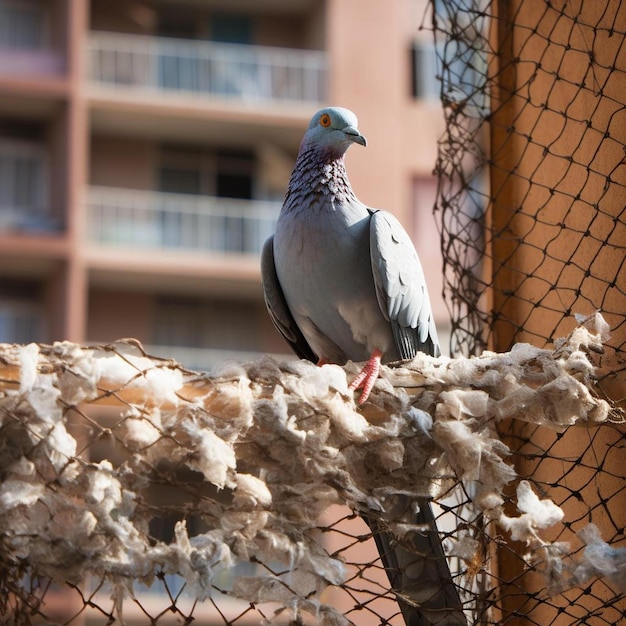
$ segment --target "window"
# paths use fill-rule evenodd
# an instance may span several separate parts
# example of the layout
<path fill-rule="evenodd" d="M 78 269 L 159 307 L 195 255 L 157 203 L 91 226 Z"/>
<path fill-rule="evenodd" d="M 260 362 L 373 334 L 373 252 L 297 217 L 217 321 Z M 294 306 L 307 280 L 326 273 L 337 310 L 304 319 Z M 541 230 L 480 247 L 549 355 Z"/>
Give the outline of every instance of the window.
<path fill-rule="evenodd" d="M 161 161 L 158 173 L 159 187 L 161 191 L 184 194 L 207 194 L 212 192 L 214 187 L 211 183 L 212 175 L 212 160 L 203 159 L 202 154 L 197 150 L 167 149 L 162 150 Z"/>
<path fill-rule="evenodd" d="M 241 91 L 243 78 L 238 75 L 245 71 L 250 71 L 249 64 L 241 62 L 240 56 L 231 49 L 224 50 L 221 54 L 216 54 L 212 48 L 198 47 L 198 41 L 207 38 L 212 41 L 220 43 L 252 44 L 253 24 L 251 18 L 243 16 L 220 14 L 215 15 L 210 18 L 177 9 L 176 12 L 161 14 L 158 30 L 159 35 L 168 38 L 159 42 L 159 84 L 166 89 L 200 92 L 208 92 L 223 95 L 238 95 Z"/>
<path fill-rule="evenodd" d="M 160 190 L 165 192 L 207 195 L 229 198 L 252 199 L 253 195 L 256 160 L 255 156 L 251 151 L 241 150 L 204 150 L 191 148 L 163 147 L 161 154 L 161 162 L 158 174 Z"/>
<path fill-rule="evenodd" d="M 417 40 L 413 48 L 413 92 L 415 96 L 428 98 L 434 91 L 420 82 L 424 79 L 428 80 L 429 71 L 438 86 L 434 92 L 437 98 L 440 92 L 444 103 L 463 105 L 468 115 L 473 115 L 472 110 L 487 111 L 489 105 L 487 92 L 484 87 L 487 74 L 487 51 L 475 47 L 462 38 L 451 38 L 441 42 L 439 36 L 437 46 Z M 451 30 L 457 12 L 466 8 L 454 2 L 435 0 L 430 8 L 435 10 L 436 19 L 442 32 L 446 29 Z M 467 32 L 463 34 L 468 37 L 471 32 L 475 33 L 476 38 L 480 39 L 490 21 L 486 5 L 475 9 L 467 18 Z"/>
<path fill-rule="evenodd" d="M 181 11 L 179 6 L 176 11 L 159 14 L 159 21 L 157 31 L 159 36 L 186 39 L 193 39 L 197 38 L 198 30 L 197 20 L 194 14 L 189 12 Z"/>
<path fill-rule="evenodd" d="M 182 205 L 177 199 L 165 198 L 162 209 L 162 238 L 165 246 L 191 248 L 195 247 L 208 248 L 217 252 L 258 252 L 259 242 L 258 231 L 260 224 L 255 214 L 255 205 L 247 201 L 252 199 L 255 185 L 256 158 L 252 152 L 231 150 L 212 150 L 165 148 L 162 153 L 161 166 L 158 175 L 160 190 L 167 193 L 188 194 L 198 197 L 194 208 L 188 202 L 186 210 L 182 210 Z M 197 196 L 212 196 L 212 198 L 201 198 Z"/>
<path fill-rule="evenodd" d="M 253 43 L 253 23 L 251 17 L 227 14 L 214 14 L 210 20 L 211 32 L 210 39 L 217 42 L 226 43 L 249 44 Z"/>
<path fill-rule="evenodd" d="M 424 41 L 416 40 L 413 44 L 411 51 L 412 89 L 412 94 L 415 98 L 427 100 L 438 100 L 440 87 L 437 77 L 437 61 L 434 45 Z"/>
<path fill-rule="evenodd" d="M 252 153 L 246 151 L 218 150 L 216 162 L 216 191 L 218 197 L 249 199 L 253 198 L 253 181 L 255 166 L 255 159 Z"/>
<path fill-rule="evenodd" d="M 39 128 L 15 123 L 12 129 L 0 123 L 0 229 L 33 230 L 51 231 L 58 227 L 50 216 L 47 191 L 48 175 L 47 151 L 43 142 L 36 139 Z"/>
<path fill-rule="evenodd" d="M 43 316 L 40 301 L 40 286 L 36 283 L 8 280 L 0 280 L 0 343 L 13 343 L 26 344 L 32 342 L 43 341 Z"/>
<path fill-rule="evenodd" d="M 22 49 L 42 49 L 45 45 L 45 23 L 43 7 L 41 1 L 31 0 L 0 0 L 0 47 Z"/>

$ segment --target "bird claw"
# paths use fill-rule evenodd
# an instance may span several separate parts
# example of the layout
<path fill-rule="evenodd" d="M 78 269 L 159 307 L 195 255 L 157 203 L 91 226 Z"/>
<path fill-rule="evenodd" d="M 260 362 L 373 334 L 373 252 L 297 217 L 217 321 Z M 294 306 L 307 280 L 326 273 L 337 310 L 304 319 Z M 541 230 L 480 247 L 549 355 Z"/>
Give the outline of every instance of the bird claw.
<path fill-rule="evenodd" d="M 380 372 L 382 352 L 376 348 L 366 363 L 349 386 L 350 390 L 362 389 L 361 395 L 358 401 L 359 406 L 364 404 L 367 400 L 376 381 Z"/>

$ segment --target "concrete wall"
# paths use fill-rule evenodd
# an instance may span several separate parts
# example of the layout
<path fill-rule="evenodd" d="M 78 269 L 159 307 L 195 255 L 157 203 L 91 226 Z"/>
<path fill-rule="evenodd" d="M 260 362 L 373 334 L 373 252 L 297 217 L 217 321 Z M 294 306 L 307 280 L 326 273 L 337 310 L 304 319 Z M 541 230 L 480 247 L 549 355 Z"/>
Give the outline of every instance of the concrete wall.
<path fill-rule="evenodd" d="M 91 166 L 89 178 L 89 183 L 95 185 L 147 190 L 156 188 L 155 173 L 156 169 L 156 147 L 153 141 L 132 138 L 97 135 L 91 137 Z"/>

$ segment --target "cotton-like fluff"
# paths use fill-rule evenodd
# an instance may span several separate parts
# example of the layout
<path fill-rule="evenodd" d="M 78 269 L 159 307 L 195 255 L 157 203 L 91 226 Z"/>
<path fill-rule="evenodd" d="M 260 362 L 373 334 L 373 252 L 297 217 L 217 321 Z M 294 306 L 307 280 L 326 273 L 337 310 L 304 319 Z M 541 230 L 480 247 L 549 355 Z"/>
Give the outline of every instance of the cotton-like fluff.
<path fill-rule="evenodd" d="M 236 458 L 232 446 L 196 420 L 192 419 L 184 422 L 183 426 L 191 438 L 191 443 L 196 453 L 190 463 L 194 468 L 201 472 L 207 481 L 221 489 L 227 486 L 235 486 L 231 475 L 236 466 Z"/>
<path fill-rule="evenodd" d="M 183 375 L 181 370 L 166 363 L 156 363 L 142 353 L 139 346 L 126 343 L 118 342 L 116 346 L 116 351 L 109 355 L 100 354 L 96 352 L 93 364 L 93 376 L 98 380 L 106 382 L 108 386 L 115 386 L 124 384 L 129 390 L 134 392 L 139 400 L 147 404 L 162 404 L 166 402 L 175 405 L 180 401 L 177 392 L 181 389 L 183 382 Z"/>
<path fill-rule="evenodd" d="M 20 393 L 24 393 L 32 390 L 38 378 L 37 370 L 39 361 L 39 347 L 32 343 L 19 348 L 18 353 L 18 358 L 20 369 Z"/>
<path fill-rule="evenodd" d="M 615 548 L 608 545 L 602 538 L 598 527 L 594 524 L 589 524 L 578 533 L 580 537 L 586 544 L 582 560 L 574 571 L 575 580 L 578 585 L 584 584 L 593 576 L 602 576 L 608 578 L 621 593 L 626 593 L 626 548 L 622 547 Z"/>
<path fill-rule="evenodd" d="M 140 411 L 135 405 L 127 411 L 121 414 L 120 428 L 124 431 L 124 441 L 132 448 L 145 448 L 155 443 L 163 436 L 164 432 L 162 428 L 160 416 L 160 411 L 158 407 L 152 407 L 147 411 Z"/>
<path fill-rule="evenodd" d="M 272 495 L 265 482 L 259 478 L 250 474 L 238 473 L 235 478 L 236 486 L 234 494 L 234 499 L 240 508 L 248 508 L 253 509 L 270 507 L 272 500 Z"/>
<path fill-rule="evenodd" d="M 33 482 L 14 478 L 3 481 L 0 487 L 0 514 L 3 514 L 18 506 L 30 506 L 39 500 L 45 494 L 45 485 L 41 482 Z"/>
<path fill-rule="evenodd" d="M 539 499 L 528 482 L 522 479 L 517 488 L 517 507 L 522 514 L 520 517 L 509 517 L 503 514 L 499 520 L 500 525 L 510 532 L 513 540 L 518 541 L 524 541 L 528 543 L 537 538 L 536 530 L 544 529 L 554 525 L 563 519 L 564 514 L 562 509 L 548 499 Z"/>
<path fill-rule="evenodd" d="M 306 612 L 315 623 L 337 624 L 337 613 L 324 604 L 329 586 L 340 585 L 351 575 L 334 552 L 327 552 L 324 512 L 338 503 L 376 515 L 403 541 L 418 531 L 413 514 L 425 496 L 443 492 L 459 480 L 487 519 L 511 530 L 498 536 L 506 542 L 514 531 L 527 544 L 525 559 L 544 573 L 548 592 L 556 592 L 599 576 L 623 590 L 625 551 L 609 544 L 592 528 L 580 535 L 587 547 L 572 552 L 565 542 L 550 542 L 541 537 L 547 524 L 568 540 L 559 509 L 522 482 L 518 491 L 519 516 L 505 517 L 502 508 L 504 486 L 516 478 L 507 448 L 492 428 L 501 419 L 534 421 L 556 430 L 567 428 L 572 414 L 581 425 L 607 419 L 608 403 L 591 395 L 593 372 L 586 348 L 599 340 L 592 328 L 582 328 L 551 351 L 524 345 L 507 354 L 488 353 L 472 359 L 437 359 L 421 355 L 399 368 L 381 367 L 386 386 L 377 385 L 367 405 L 358 409 L 345 391 L 345 376 L 357 368 L 319 367 L 309 363 L 276 363 L 271 358 L 229 369 L 223 376 L 211 377 L 179 371 L 183 385 L 174 404 L 167 393 L 158 396 L 160 405 L 136 392 L 133 381 L 144 374 L 135 367 L 127 368 L 118 354 L 119 344 L 99 350 L 68 344 L 27 348 L 0 347 L 3 362 L 15 371 L 24 362 L 24 386 L 10 382 L 0 396 L 0 414 L 5 454 L 0 455 L 0 521 L 5 563 L 31 564 L 30 572 L 77 584 L 91 574 L 112 583 L 116 606 L 133 591 L 133 583 L 153 584 L 157 572 L 181 574 L 196 597 L 205 599 L 222 571 L 251 558 L 271 568 L 281 561 L 282 578 L 266 585 L 263 571 L 238 589 L 248 602 L 279 586 L 285 590 L 293 573 L 294 587 L 279 598 L 295 617 Z M 155 486 L 185 499 L 168 509 L 182 516 L 201 517 L 206 530 L 191 538 L 181 521 L 176 527 L 175 542 L 157 542 L 147 533 L 159 507 L 151 498 Z M 84 435 L 90 431 L 95 442 L 113 440 L 126 455 L 114 463 L 88 461 Z M 111 430 L 95 420 L 88 403 L 102 397 L 119 402 L 121 418 Z M 461 532 L 451 544 L 451 553 L 467 561 L 470 573 L 483 565 L 474 540 Z M 560 401 L 569 411 L 551 413 L 544 409 Z M 112 376 L 103 382 L 94 376 L 97 370 Z M 547 393 L 551 404 L 543 405 L 542 394 Z M 15 580 L 25 580 L 17 569 Z"/>

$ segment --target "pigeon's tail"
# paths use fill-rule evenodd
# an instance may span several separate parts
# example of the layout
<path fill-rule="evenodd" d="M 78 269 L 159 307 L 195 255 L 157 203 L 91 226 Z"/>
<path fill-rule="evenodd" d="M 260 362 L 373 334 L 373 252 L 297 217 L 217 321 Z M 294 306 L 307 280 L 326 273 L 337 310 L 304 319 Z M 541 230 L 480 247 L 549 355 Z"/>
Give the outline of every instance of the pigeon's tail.
<path fill-rule="evenodd" d="M 417 514 L 416 524 L 424 527 L 423 531 L 410 533 L 401 538 L 395 539 L 385 528 L 385 522 L 363 516 L 373 533 L 383 564 L 407 626 L 465 626 L 467 621 L 462 609 L 462 603 L 450 572 L 439 536 L 430 502 L 425 500 L 419 502 L 420 509 Z M 399 496 L 398 500 L 409 501 L 405 496 Z"/>

